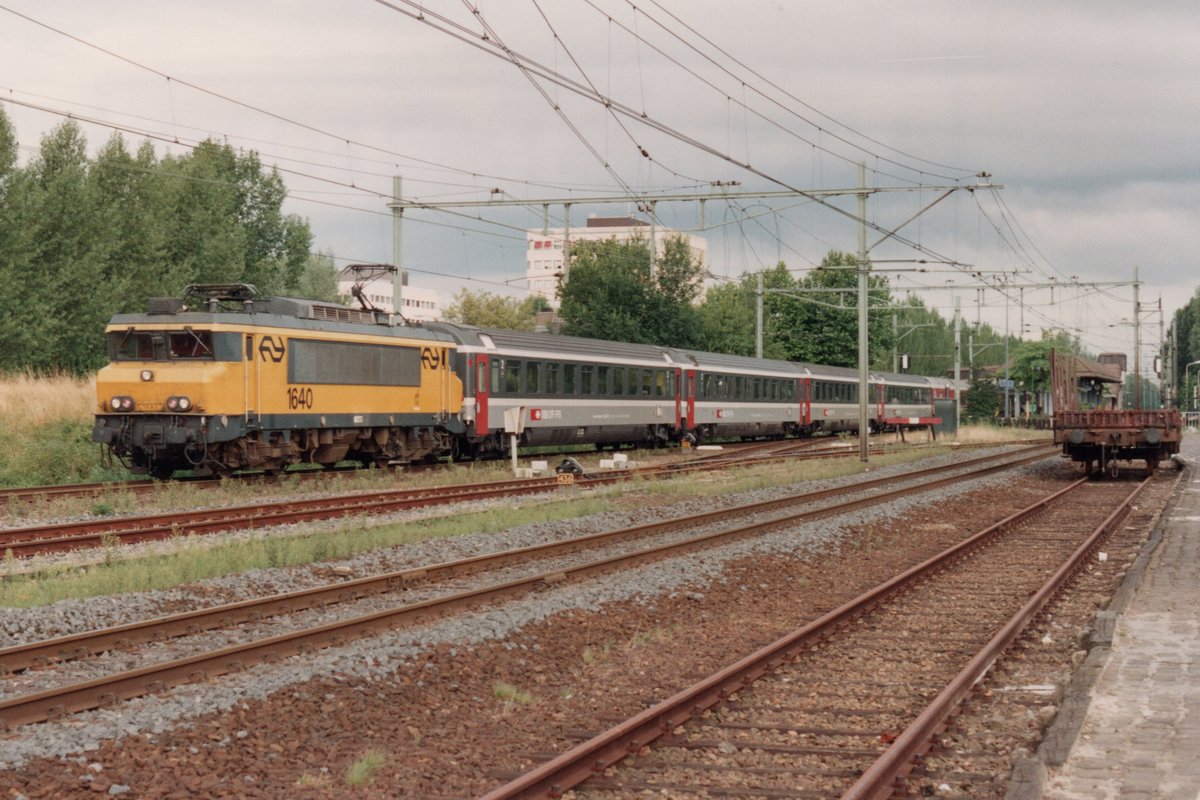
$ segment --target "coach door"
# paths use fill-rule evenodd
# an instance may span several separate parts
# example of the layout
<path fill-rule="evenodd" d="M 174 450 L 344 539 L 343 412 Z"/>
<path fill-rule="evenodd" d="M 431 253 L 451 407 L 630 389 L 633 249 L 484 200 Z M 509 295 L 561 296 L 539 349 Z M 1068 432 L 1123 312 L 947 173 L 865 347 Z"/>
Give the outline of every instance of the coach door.
<path fill-rule="evenodd" d="M 695 371 L 688 369 L 686 375 L 686 430 L 691 431 L 695 430 L 695 410 L 696 388 L 696 376 Z"/>
<path fill-rule="evenodd" d="M 811 403 L 811 379 L 807 378 L 797 379 L 798 396 L 800 401 L 800 424 L 805 427 L 810 426 L 812 422 Z"/>
<path fill-rule="evenodd" d="M 475 435 L 487 435 L 489 426 L 488 412 L 489 400 L 489 358 L 484 355 L 477 355 L 475 363 Z"/>
<path fill-rule="evenodd" d="M 681 429 L 682 413 L 682 403 L 683 389 L 681 369 L 675 367 L 674 374 L 674 384 L 675 406 L 674 425 L 677 430 Z"/>

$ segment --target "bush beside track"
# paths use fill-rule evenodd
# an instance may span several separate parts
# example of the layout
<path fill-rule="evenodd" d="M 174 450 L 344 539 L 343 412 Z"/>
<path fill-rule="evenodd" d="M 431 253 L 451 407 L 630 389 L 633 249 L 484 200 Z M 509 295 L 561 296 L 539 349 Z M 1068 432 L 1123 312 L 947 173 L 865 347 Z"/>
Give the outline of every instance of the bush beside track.
<path fill-rule="evenodd" d="M 118 464 L 114 470 L 101 467 L 99 447 L 91 441 L 95 396 L 94 379 L 60 375 L 41 376 L 26 373 L 20 374 L 0 375 L 0 487 L 17 487 L 127 479 L 130 475 Z"/>

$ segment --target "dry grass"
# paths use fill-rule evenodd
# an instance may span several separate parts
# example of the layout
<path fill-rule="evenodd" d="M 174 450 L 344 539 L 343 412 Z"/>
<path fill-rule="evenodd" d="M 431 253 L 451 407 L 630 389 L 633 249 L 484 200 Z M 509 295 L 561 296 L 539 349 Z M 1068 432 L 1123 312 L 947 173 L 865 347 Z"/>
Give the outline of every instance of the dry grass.
<path fill-rule="evenodd" d="M 66 375 L 39 376 L 27 373 L 0 376 L 0 418 L 14 427 L 39 426 L 62 420 L 90 420 L 95 410 L 96 393 L 94 376 L 83 378 Z"/>
<path fill-rule="evenodd" d="M 1036 430 L 1024 428 L 1004 427 L 983 424 L 961 425 L 956 437 L 957 441 L 964 443 L 1004 443 L 1023 440 L 1044 438 L 1050 441 L 1052 432 L 1045 430 Z"/>
<path fill-rule="evenodd" d="M 0 375 L 0 486 L 25 486 L 92 481 L 124 477 L 124 470 L 102 466 L 99 447 L 91 442 L 95 398 L 94 377 L 80 378 L 67 375 L 35 375 L 28 373 Z"/>

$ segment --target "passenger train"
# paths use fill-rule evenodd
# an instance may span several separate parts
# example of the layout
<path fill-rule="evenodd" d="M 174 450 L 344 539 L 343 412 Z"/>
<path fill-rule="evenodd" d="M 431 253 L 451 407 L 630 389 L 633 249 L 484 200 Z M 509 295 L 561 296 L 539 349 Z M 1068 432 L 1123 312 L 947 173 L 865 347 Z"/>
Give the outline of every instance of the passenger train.
<path fill-rule="evenodd" d="M 115 316 L 106 329 L 110 363 L 97 375 L 98 408 L 92 437 L 135 472 L 166 478 L 178 470 L 221 475 L 252 468 L 273 472 L 301 462 L 329 466 L 345 460 L 374 463 L 477 458 L 503 452 L 515 436 L 519 445 L 659 446 L 681 441 L 809 435 L 858 429 L 858 379 L 856 370 L 670 348 L 441 323 L 394 325 L 386 313 L 281 297 L 258 298 L 252 286 L 236 284 L 189 286 L 182 298 L 152 298 L 148 313 Z M 934 401 L 955 396 L 951 380 L 877 372 L 870 376 L 871 427 L 877 430 L 935 424 Z"/>

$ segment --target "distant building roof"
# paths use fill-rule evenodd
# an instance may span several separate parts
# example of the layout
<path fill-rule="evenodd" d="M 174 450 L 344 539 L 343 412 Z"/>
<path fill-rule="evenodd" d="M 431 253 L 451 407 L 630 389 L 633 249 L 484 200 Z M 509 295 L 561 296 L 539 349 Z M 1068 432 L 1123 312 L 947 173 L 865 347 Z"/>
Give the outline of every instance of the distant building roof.
<path fill-rule="evenodd" d="M 649 224 L 648 222 L 631 217 L 589 217 L 586 222 L 586 227 L 590 228 L 611 227 L 626 227 L 645 226 Z"/>
<path fill-rule="evenodd" d="M 1124 368 L 1124 354 L 1119 354 L 1121 358 L 1120 362 L 1115 361 L 1107 362 L 1094 361 L 1078 356 L 1072 356 L 1066 357 L 1073 360 L 1073 371 L 1079 380 L 1088 379 L 1106 383 L 1121 384 L 1121 373 Z M 1108 355 L 1118 355 L 1116 354 L 1104 354 Z"/>
<path fill-rule="evenodd" d="M 1081 356 L 1061 355 L 1060 359 L 1067 364 L 1077 380 L 1087 380 L 1107 383 L 1120 384 L 1122 367 L 1115 363 L 1103 363 L 1085 358 Z M 993 379 L 1003 377 L 1004 369 L 1004 363 L 994 365 L 982 365 L 975 368 L 976 374 L 980 377 Z M 968 369 L 964 368 L 964 373 L 969 373 Z M 1012 365 L 1010 361 L 1010 370 Z"/>

